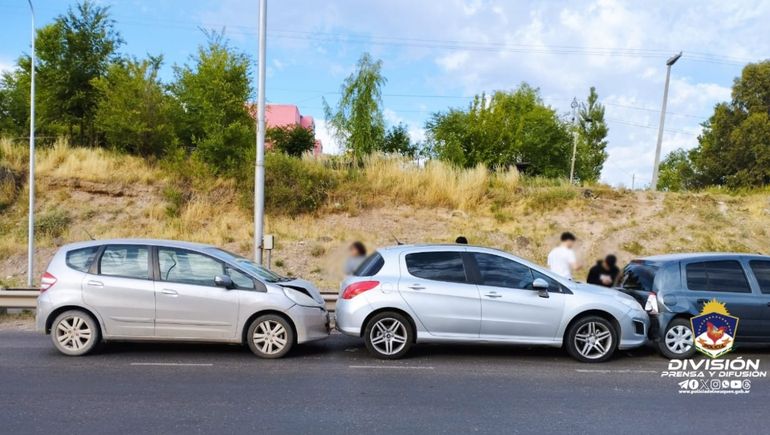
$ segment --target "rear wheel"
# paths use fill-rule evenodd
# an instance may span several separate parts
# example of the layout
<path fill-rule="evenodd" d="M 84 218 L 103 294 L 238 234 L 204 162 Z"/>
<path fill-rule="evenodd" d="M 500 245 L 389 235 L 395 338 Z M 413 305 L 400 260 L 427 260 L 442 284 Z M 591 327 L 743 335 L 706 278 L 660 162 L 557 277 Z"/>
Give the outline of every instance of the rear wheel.
<path fill-rule="evenodd" d="M 567 340 L 566 347 L 569 354 L 576 359 L 582 362 L 603 362 L 609 359 L 613 354 L 618 345 L 617 333 L 612 323 L 606 319 L 596 316 L 588 316 L 580 319 L 571 326 L 567 335 Z"/>
<path fill-rule="evenodd" d="M 50 335 L 53 343 L 57 350 L 66 355 L 71 356 L 80 356 L 85 355 L 92 351 L 96 346 L 100 339 L 100 331 L 97 323 L 90 315 L 83 311 L 79 310 L 69 310 L 60 314 L 53 322 Z"/>
<path fill-rule="evenodd" d="M 665 330 L 663 335 L 658 342 L 658 347 L 662 355 L 670 359 L 686 359 L 692 357 L 695 353 L 694 340 L 694 336 L 689 319 L 678 318 L 671 321 Z"/>
<path fill-rule="evenodd" d="M 288 321 L 278 315 L 268 314 L 256 318 L 251 324 L 247 332 L 247 342 L 249 347 L 254 354 L 260 357 L 270 359 L 280 358 L 287 354 L 293 345 L 295 339 L 293 330 Z"/>
<path fill-rule="evenodd" d="M 408 351 L 413 341 L 414 335 L 410 323 L 403 315 L 393 312 L 383 312 L 372 317 L 366 325 L 364 333 L 365 343 L 368 350 L 373 356 L 382 359 L 398 359 L 404 356 Z"/>

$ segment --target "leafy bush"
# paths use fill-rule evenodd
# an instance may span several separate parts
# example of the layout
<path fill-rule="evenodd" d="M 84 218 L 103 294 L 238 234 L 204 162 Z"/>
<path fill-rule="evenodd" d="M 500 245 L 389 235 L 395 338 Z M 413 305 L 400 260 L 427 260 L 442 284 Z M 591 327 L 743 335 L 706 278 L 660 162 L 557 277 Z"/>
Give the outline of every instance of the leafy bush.
<path fill-rule="evenodd" d="M 35 227 L 36 235 L 43 237 L 56 238 L 61 236 L 66 232 L 72 221 L 71 218 L 67 212 L 59 209 L 54 209 L 43 213 L 38 217 L 36 218 Z"/>
<path fill-rule="evenodd" d="M 338 177 L 334 172 L 315 162 L 303 160 L 280 153 L 267 153 L 265 163 L 265 191 L 266 195 L 265 204 L 267 212 L 271 214 L 282 214 L 294 216 L 299 214 L 313 212 L 324 204 L 329 194 L 338 185 Z"/>

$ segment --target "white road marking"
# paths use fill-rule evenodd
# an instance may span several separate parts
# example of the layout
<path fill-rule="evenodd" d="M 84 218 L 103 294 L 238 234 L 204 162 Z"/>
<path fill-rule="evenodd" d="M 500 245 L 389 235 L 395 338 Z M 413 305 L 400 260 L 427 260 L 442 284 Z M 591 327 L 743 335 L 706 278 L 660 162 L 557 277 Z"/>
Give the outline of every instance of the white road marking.
<path fill-rule="evenodd" d="M 429 370 L 434 370 L 434 367 L 430 366 L 398 366 L 376 365 L 350 365 L 349 368 L 354 369 L 406 369 Z"/>
<path fill-rule="evenodd" d="M 209 367 L 214 365 L 211 363 L 169 363 L 149 362 L 147 363 L 135 362 L 129 364 L 132 366 L 196 366 Z"/>
<path fill-rule="evenodd" d="M 623 369 L 576 369 L 576 372 L 585 373 L 654 373 L 658 373 L 658 371 L 652 370 L 645 370 Z"/>

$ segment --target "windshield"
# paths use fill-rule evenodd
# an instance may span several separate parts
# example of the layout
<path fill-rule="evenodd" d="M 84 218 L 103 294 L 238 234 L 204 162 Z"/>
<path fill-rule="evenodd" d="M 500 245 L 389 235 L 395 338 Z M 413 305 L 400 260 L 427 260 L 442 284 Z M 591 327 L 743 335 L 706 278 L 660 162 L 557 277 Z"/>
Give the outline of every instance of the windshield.
<path fill-rule="evenodd" d="M 659 267 L 648 264 L 640 263 L 630 263 L 624 270 L 623 276 L 621 280 L 621 288 L 629 290 L 635 290 L 652 291 L 655 277 Z"/>
<path fill-rule="evenodd" d="M 217 248 L 212 248 L 212 251 L 214 251 L 229 261 L 236 264 L 241 267 L 246 271 L 254 274 L 266 282 L 273 283 L 291 280 L 290 278 L 284 277 L 264 267 L 245 257 Z"/>

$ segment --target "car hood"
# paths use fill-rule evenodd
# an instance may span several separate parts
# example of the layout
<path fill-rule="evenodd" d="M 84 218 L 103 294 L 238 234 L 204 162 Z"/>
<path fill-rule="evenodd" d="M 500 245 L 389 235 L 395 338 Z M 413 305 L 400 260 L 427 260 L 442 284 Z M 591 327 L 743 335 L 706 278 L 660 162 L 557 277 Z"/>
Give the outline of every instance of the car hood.
<path fill-rule="evenodd" d="M 622 292 L 617 289 L 590 284 L 573 282 L 569 289 L 576 293 L 587 293 L 599 296 L 612 297 L 620 299 L 629 299 L 635 301 L 635 299 L 627 294 Z"/>
<path fill-rule="evenodd" d="M 294 279 L 278 282 L 274 284 L 283 287 L 293 288 L 297 290 L 302 291 L 307 294 L 315 301 L 322 305 L 324 304 L 324 300 L 319 290 L 310 282 L 306 280 L 297 278 L 292 278 Z"/>

